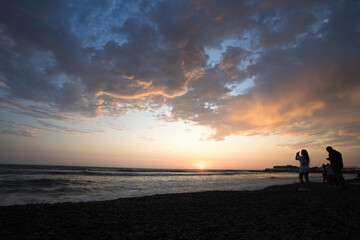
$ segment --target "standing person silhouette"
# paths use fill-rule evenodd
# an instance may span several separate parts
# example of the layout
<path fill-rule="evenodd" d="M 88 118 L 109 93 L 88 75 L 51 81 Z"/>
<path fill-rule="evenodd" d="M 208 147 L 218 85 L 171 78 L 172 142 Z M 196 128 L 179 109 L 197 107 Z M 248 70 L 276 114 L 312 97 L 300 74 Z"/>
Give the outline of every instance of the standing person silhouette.
<path fill-rule="evenodd" d="M 334 174 L 338 181 L 342 190 L 346 190 L 348 189 L 345 181 L 342 175 L 343 163 L 343 161 L 341 153 L 337 151 L 330 146 L 329 146 L 325 149 L 328 151 L 329 155 L 330 156 L 326 159 L 329 161 L 334 173 Z"/>
<path fill-rule="evenodd" d="M 300 163 L 299 175 L 299 179 L 301 184 L 301 188 L 299 188 L 299 191 L 311 191 L 310 186 L 310 182 L 308 177 L 309 175 L 309 167 L 310 159 L 307 150 L 303 149 L 301 151 L 301 155 L 300 157 L 300 152 L 297 152 L 296 155 L 295 159 L 299 161 Z M 304 188 L 304 184 L 303 177 L 305 177 L 306 183 L 306 188 Z"/>

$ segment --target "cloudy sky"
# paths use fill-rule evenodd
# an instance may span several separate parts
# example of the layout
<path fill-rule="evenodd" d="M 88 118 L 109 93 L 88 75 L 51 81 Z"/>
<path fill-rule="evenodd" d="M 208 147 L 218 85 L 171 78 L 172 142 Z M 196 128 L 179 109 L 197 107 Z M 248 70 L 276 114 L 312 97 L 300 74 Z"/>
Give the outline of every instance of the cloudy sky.
<path fill-rule="evenodd" d="M 119 0 L 85 1 L 28 1 L 0 1 L 0 163 L 17 163 L 166 168 L 198 168 L 201 164 L 206 168 L 229 169 L 260 169 L 277 165 L 298 164 L 294 159 L 295 153 L 303 148 L 309 150 L 312 167 L 326 162 L 326 146 L 331 145 L 343 154 L 345 166 L 360 166 L 360 1 L 306 1 L 270 0 L 239 1 L 235 0 L 123 1 Z"/>

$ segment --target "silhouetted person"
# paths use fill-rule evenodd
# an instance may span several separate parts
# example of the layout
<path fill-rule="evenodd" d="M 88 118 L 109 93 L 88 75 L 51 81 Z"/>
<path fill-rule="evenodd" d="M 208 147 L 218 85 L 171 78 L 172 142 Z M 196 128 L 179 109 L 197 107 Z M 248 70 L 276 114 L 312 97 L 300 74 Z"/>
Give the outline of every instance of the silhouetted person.
<path fill-rule="evenodd" d="M 302 191 L 307 190 L 310 191 L 310 183 L 308 178 L 309 172 L 309 167 L 310 159 L 307 150 L 303 149 L 301 150 L 301 157 L 300 154 L 299 156 L 300 152 L 297 152 L 296 155 L 295 159 L 298 160 L 299 160 L 300 164 L 299 175 L 299 179 L 301 184 L 301 188 L 299 188 L 299 191 Z M 306 189 L 304 187 L 303 177 L 305 177 L 306 183 Z"/>
<path fill-rule="evenodd" d="M 329 155 L 330 156 L 326 159 L 329 160 L 335 176 L 342 190 L 347 190 L 347 186 L 345 181 L 342 175 L 343 163 L 343 161 L 341 153 L 337 151 L 330 146 L 329 146 L 325 149 L 328 151 Z"/>

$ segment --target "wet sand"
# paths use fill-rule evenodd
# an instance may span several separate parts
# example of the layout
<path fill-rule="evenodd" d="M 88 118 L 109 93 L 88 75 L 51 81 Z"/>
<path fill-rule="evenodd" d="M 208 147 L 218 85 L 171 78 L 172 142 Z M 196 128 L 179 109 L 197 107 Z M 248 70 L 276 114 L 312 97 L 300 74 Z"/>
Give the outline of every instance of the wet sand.
<path fill-rule="evenodd" d="M 76 203 L 42 204 L 32 205 L 0 207 L 0 233 L 1 239 L 360 239 L 360 187 L 359 182 L 349 181 L 350 191 L 341 191 L 335 187 L 331 187 L 321 183 L 312 183 L 312 192 L 298 192 L 298 184 L 273 186 L 260 191 L 220 191 L 195 193 L 156 195 L 145 197 L 120 199 L 108 201 Z"/>

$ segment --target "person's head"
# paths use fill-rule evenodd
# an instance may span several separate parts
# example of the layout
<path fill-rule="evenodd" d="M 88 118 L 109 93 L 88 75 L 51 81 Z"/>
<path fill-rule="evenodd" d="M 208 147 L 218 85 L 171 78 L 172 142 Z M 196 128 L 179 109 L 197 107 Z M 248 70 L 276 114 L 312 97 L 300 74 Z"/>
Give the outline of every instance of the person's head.
<path fill-rule="evenodd" d="M 330 146 L 329 145 L 326 149 L 328 152 L 332 152 L 333 150 L 334 149 Z"/>
<path fill-rule="evenodd" d="M 301 151 L 301 155 L 305 157 L 308 162 L 308 164 L 310 160 L 309 155 L 306 149 L 302 149 Z"/>

